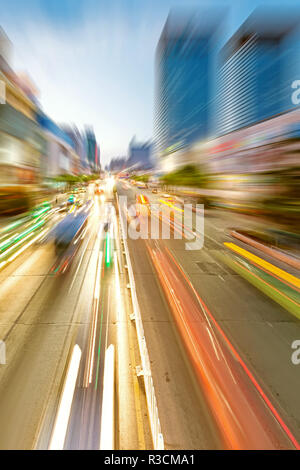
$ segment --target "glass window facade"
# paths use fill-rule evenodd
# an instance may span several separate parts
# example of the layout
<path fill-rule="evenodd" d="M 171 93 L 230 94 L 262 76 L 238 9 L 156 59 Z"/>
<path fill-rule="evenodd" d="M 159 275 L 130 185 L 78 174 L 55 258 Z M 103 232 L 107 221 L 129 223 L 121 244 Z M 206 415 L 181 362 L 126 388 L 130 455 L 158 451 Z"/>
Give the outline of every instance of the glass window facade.
<path fill-rule="evenodd" d="M 209 39 L 198 36 L 191 36 L 186 32 L 178 36 L 165 37 L 163 32 L 157 51 L 156 60 L 156 81 L 155 128 L 156 151 L 159 156 L 165 155 L 176 149 L 187 146 L 196 140 L 207 137 L 209 127 L 210 111 L 209 107 L 211 82 L 210 77 L 210 54 Z"/>

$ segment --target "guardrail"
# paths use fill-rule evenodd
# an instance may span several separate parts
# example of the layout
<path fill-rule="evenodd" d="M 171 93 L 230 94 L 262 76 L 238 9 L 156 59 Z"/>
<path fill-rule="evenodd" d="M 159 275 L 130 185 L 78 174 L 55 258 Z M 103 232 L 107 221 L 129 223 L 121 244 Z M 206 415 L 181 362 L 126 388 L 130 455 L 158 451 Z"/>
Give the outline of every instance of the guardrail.
<path fill-rule="evenodd" d="M 133 312 L 136 326 L 141 362 L 141 366 L 137 373 L 140 377 L 142 375 L 144 379 L 145 388 L 148 410 L 154 450 L 164 450 L 164 441 L 161 429 L 155 392 L 151 371 L 149 355 L 146 343 L 143 326 L 139 305 L 137 297 L 134 277 L 125 234 L 124 222 L 121 213 L 118 195 L 116 195 L 121 230 L 127 266 L 130 285 L 133 308 Z"/>

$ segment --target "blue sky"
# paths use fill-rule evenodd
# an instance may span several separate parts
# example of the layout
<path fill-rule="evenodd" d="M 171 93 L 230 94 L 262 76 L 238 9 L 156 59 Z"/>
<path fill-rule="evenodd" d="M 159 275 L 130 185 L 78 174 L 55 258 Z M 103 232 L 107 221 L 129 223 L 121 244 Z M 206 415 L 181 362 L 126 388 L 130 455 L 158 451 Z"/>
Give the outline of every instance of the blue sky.
<path fill-rule="evenodd" d="M 40 100 L 45 111 L 58 122 L 74 122 L 80 129 L 85 124 L 92 124 L 100 144 L 102 162 L 107 163 L 112 157 L 126 154 L 129 141 L 134 134 L 140 140 L 152 138 L 153 132 L 154 80 L 154 60 L 155 48 L 170 8 L 182 6 L 199 7 L 206 5 L 226 5 L 230 7 L 228 15 L 225 41 L 246 18 L 257 5 L 282 4 L 281 0 L 213 0 L 207 1 L 163 0 L 0 0 L 1 24 L 14 45 L 13 63 L 16 70 L 26 70 L 34 81 L 40 91 Z M 290 4 L 300 3 L 296 0 Z"/>

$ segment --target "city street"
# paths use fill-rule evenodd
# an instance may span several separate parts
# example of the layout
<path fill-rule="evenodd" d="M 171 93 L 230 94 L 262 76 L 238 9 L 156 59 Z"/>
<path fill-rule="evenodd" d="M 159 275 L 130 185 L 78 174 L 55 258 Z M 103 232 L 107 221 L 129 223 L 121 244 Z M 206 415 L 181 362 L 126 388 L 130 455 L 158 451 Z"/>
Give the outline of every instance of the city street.
<path fill-rule="evenodd" d="M 139 301 L 143 307 L 142 311 L 146 338 L 149 348 L 163 431 L 167 448 L 216 448 L 224 446 L 224 440 L 228 437 L 225 430 L 215 429 L 213 418 L 209 415 L 215 411 L 208 407 L 195 380 L 195 371 L 192 366 L 194 358 L 188 356 L 190 352 L 182 347 L 184 342 L 180 336 L 168 304 L 168 294 L 163 285 L 165 276 L 174 269 L 181 280 L 181 285 L 191 283 L 198 297 L 232 346 L 239 355 L 248 374 L 252 374 L 292 434 L 299 439 L 299 423 L 300 411 L 297 396 L 300 378 L 297 369 L 291 360 L 291 344 L 300 334 L 298 321 L 280 306 L 261 293 L 220 261 L 218 253 L 225 250 L 223 243 L 231 240 L 226 234 L 226 228 L 245 226 L 251 227 L 251 218 L 222 211 L 207 211 L 204 218 L 205 232 L 204 246 L 202 250 L 185 250 L 183 240 L 165 240 L 156 242 L 143 240 L 129 241 L 129 245 L 137 284 Z M 150 191 L 126 187 L 122 182 L 119 186 L 119 194 L 127 195 L 129 203 L 135 203 L 136 191 L 144 194 L 150 202 L 157 203 L 160 196 L 153 195 Z M 157 255 L 150 256 L 154 249 L 158 245 L 157 249 L 166 250 L 168 259 L 161 264 L 162 276 L 156 266 Z M 173 285 L 178 297 L 185 311 L 191 314 L 191 305 L 184 291 L 180 292 Z M 288 441 L 282 434 L 277 441 L 269 442 L 268 448 L 289 447 Z M 258 387 L 250 379 L 249 387 L 257 391 Z M 247 444 L 251 449 L 251 441 L 247 435 Z M 268 445 L 261 440 L 262 448 Z M 245 408 L 241 406 L 241 411 L 244 415 Z M 267 408 L 265 403 L 257 405 Z M 210 355 L 215 354 L 212 348 Z M 259 431 L 255 428 L 255 435 Z"/>
<path fill-rule="evenodd" d="M 67 448 L 100 449 L 100 423 L 102 403 L 104 360 L 107 347 L 111 344 L 115 345 L 117 352 L 115 364 L 116 388 L 114 438 L 119 448 L 144 448 L 151 440 L 147 421 L 144 417 L 145 401 L 142 387 L 138 399 L 134 392 L 135 371 L 131 365 L 137 351 L 136 340 L 131 330 L 130 335 L 131 352 L 129 348 L 128 329 L 133 327 L 122 312 L 128 302 L 126 289 L 121 273 L 119 281 L 120 291 L 116 293 L 115 272 L 120 254 L 113 245 L 107 250 L 103 227 L 107 217 L 97 197 L 87 233 L 69 269 L 63 274 L 53 275 L 53 269 L 57 264 L 52 242 L 31 249 L 23 254 L 1 272 L 1 337 L 6 342 L 7 364 L 1 367 L 0 392 L 1 398 L 0 410 L 1 424 L 0 447 L 4 449 L 15 448 L 46 448 L 50 446 L 64 381 L 72 350 L 76 343 L 80 348 L 82 353 L 75 394 L 66 436 L 60 436 L 58 445 Z M 137 417 L 136 407 L 143 418 Z M 119 388 L 123 392 L 118 396 Z"/>
<path fill-rule="evenodd" d="M 0 451 L 43 451 L 33 455 L 81 455 L 77 451 L 96 451 L 102 465 L 202 465 L 202 456 L 261 457 L 261 451 L 300 450 L 300 66 L 300 0 L 269 0 L 183 1 L 176 0 L 128 1 L 12 0 L 1 9 L 0 40 Z M 269 455 L 298 455 L 293 452 L 265 452 Z"/>
<path fill-rule="evenodd" d="M 299 322 L 295 317 L 233 270 L 224 261 L 228 255 L 225 243 L 232 243 L 228 228 L 251 227 L 254 218 L 215 210 L 206 210 L 204 216 L 204 245 L 202 249 L 186 249 L 187 240 L 177 238 L 182 235 L 181 205 L 177 202 L 164 204 L 164 193 L 152 194 L 151 190 L 139 189 L 120 180 L 117 184 L 118 198 L 126 196 L 128 208 L 141 200 L 138 221 L 150 220 L 151 204 L 160 204 L 160 224 L 171 226 L 170 239 L 151 239 L 150 227 L 147 239 L 127 239 L 128 248 L 145 335 L 165 449 L 288 448 L 298 447 L 300 408 L 296 398 L 300 377 L 291 359 L 291 344 L 300 334 Z M 127 210 L 119 203 L 101 201 L 91 188 L 85 197 L 92 197 L 94 204 L 79 248 L 64 272 L 51 240 L 31 246 L 1 271 L 1 336 L 6 343 L 7 364 L 0 369 L 0 418 L 3 425 L 0 437 L 0 448 L 34 448 L 101 449 L 101 425 L 105 425 L 105 434 L 113 421 L 110 447 L 152 449 L 152 443 L 143 381 L 135 373 L 140 362 L 137 335 L 131 316 L 132 309 L 118 219 L 122 213 L 126 220 Z M 109 401 L 113 408 L 113 415 L 103 418 L 103 411 L 111 405 L 104 402 L 105 378 L 105 358 L 110 345 L 114 346 L 116 355 L 110 366 L 114 392 Z M 75 348 L 79 348 L 80 357 L 74 378 L 74 390 L 67 399 L 65 391 Z M 245 248 L 254 255 L 263 256 L 256 250 L 235 239 L 239 248 Z M 171 206 L 175 215 L 167 220 L 163 212 Z M 202 235 L 194 231 L 197 240 Z M 288 268 L 279 263 L 282 270 Z"/>

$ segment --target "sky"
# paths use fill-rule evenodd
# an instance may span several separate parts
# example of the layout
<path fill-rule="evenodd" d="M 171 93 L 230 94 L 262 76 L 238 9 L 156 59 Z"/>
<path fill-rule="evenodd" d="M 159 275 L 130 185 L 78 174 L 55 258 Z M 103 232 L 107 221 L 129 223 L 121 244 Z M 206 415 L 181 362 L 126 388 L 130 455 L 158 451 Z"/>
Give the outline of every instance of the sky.
<path fill-rule="evenodd" d="M 101 149 L 101 159 L 104 165 L 113 157 L 126 155 L 129 142 L 134 135 L 140 141 L 153 138 L 154 94 L 154 65 L 155 49 L 168 14 L 171 8 L 181 7 L 200 8 L 207 5 L 228 6 L 224 43 L 253 10 L 257 5 L 282 4 L 280 0 L 182 0 L 0 0 L 0 24 L 13 44 L 13 68 L 17 71 L 26 71 L 39 89 L 39 99 L 44 111 L 58 123 L 74 123 L 81 129 L 86 125 L 92 125 Z M 300 0 L 290 0 L 290 4 L 296 4 Z"/>

